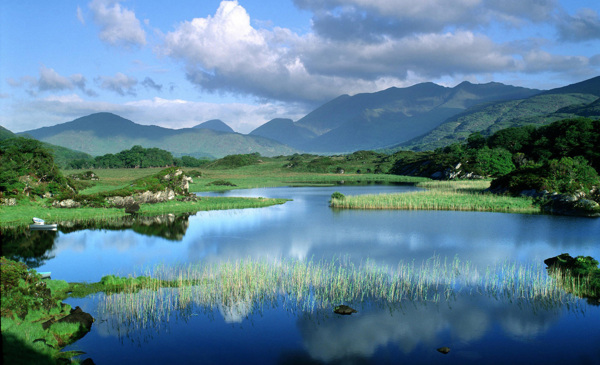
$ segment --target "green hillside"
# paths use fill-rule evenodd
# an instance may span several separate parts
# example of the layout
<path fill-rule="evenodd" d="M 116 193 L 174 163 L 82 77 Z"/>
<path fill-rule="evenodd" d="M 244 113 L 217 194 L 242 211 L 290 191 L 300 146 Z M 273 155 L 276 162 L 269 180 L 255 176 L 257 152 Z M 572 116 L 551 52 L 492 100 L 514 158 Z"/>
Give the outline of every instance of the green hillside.
<path fill-rule="evenodd" d="M 452 116 L 478 104 L 492 101 L 520 99 L 537 94 L 539 90 L 534 90 L 504 85 L 499 83 L 477 84 L 464 82 L 453 88 L 444 87 L 433 83 L 424 83 L 405 88 L 391 88 L 379 92 L 359 94 L 352 96 L 345 95 L 337 98 L 315 110 L 296 122 L 297 126 L 313 131 L 318 136 L 305 140 L 304 144 L 295 145 L 301 150 L 318 153 L 352 152 L 361 149 L 372 149 L 410 140 L 430 131 Z M 287 144 L 287 140 L 278 139 Z"/>
<path fill-rule="evenodd" d="M 7 129 L 2 126 L 0 126 L 0 141 L 3 140 L 16 137 L 16 136 L 14 133 Z"/>
<path fill-rule="evenodd" d="M 85 160 L 89 160 L 93 157 L 86 153 L 48 143 L 42 142 L 42 146 L 53 154 L 55 163 L 62 168 L 66 167 L 71 161 L 84 159 Z M 4 127 L 0 126 L 0 141 L 11 138 L 19 137 L 18 136 Z"/>
<path fill-rule="evenodd" d="M 442 124 L 423 136 L 398 146 L 398 148 L 410 149 L 420 151 L 437 149 L 464 140 L 472 133 L 480 131 L 484 135 L 490 135 L 497 131 L 505 128 L 529 125 L 537 126 L 546 125 L 559 120 L 580 116 L 592 116 L 598 108 L 597 96 L 590 94 L 570 94 L 547 93 L 526 99 L 484 105 L 476 107 L 450 118 Z"/>
<path fill-rule="evenodd" d="M 39 140 L 56 145 L 80 151 L 96 156 L 119 152 L 137 145 L 147 148 L 155 147 L 169 151 L 175 156 L 186 155 L 199 158 L 216 158 L 231 154 L 253 153 L 257 152 L 265 156 L 284 155 L 296 153 L 294 149 L 272 140 L 257 136 L 248 136 L 236 133 L 220 132 L 204 128 L 171 129 L 155 126 L 140 125 L 111 113 L 96 113 L 70 122 L 29 131 L 25 133 Z"/>

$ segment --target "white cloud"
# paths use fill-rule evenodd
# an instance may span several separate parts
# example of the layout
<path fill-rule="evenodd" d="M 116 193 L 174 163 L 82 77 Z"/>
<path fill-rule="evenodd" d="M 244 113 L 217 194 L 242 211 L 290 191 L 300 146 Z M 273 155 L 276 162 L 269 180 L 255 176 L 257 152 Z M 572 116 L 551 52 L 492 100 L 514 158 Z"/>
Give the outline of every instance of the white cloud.
<path fill-rule="evenodd" d="M 408 1 L 370 0 L 297 0 L 296 5 L 314 12 L 312 33 L 300 35 L 283 28 L 258 29 L 253 27 L 249 13 L 236 1 L 223 1 L 214 15 L 182 22 L 171 32 L 165 35 L 161 53 L 183 62 L 188 80 L 204 91 L 250 95 L 266 100 L 304 102 L 314 106 L 344 93 L 371 92 L 392 86 L 401 87 L 424 81 L 459 80 L 501 73 L 567 72 L 574 65 L 585 66 L 580 75 L 590 75 L 595 71 L 586 57 L 563 58 L 552 54 L 549 60 L 531 55 L 542 51 L 543 44 L 536 44 L 527 38 L 501 43 L 482 32 L 481 27 L 495 21 L 513 26 L 518 23 L 552 22 L 559 6 L 555 0 L 525 1 L 507 1 L 454 0 L 449 4 L 447 0 Z M 519 41 L 535 47 L 518 47 Z"/>
<path fill-rule="evenodd" d="M 258 30 L 251 26 L 250 17 L 242 6 L 235 1 L 223 1 L 215 15 L 181 23 L 174 31 L 166 34 L 162 53 L 184 62 L 188 79 L 204 90 L 248 94 L 267 99 L 287 101 L 322 102 L 337 96 L 341 93 L 355 91 L 376 91 L 381 85 L 390 83 L 388 74 L 366 80 L 311 73 L 306 69 L 301 53 L 306 50 L 303 45 L 319 39 L 305 39 L 286 29 L 276 28 L 271 31 L 262 29 Z M 402 80 L 395 80 L 394 85 L 402 85 Z"/>
<path fill-rule="evenodd" d="M 85 25 L 85 19 L 83 15 L 83 12 L 79 5 L 78 4 L 76 12 L 77 18 L 80 22 L 81 24 Z"/>
<path fill-rule="evenodd" d="M 564 41 L 571 41 L 576 42 L 600 39 L 600 16 L 596 10 L 585 8 L 579 10 L 576 14 L 572 16 L 565 13 L 561 14 L 557 19 L 559 35 L 560 39 Z"/>
<path fill-rule="evenodd" d="M 88 4 L 94 19 L 100 28 L 100 32 L 99 36 L 101 40 L 113 46 L 120 46 L 126 48 L 130 48 L 146 45 L 146 33 L 142 28 L 140 22 L 133 11 L 123 7 L 119 4 L 120 0 L 94 0 Z"/>
<path fill-rule="evenodd" d="M 135 78 L 126 75 L 122 73 L 118 72 L 113 76 L 102 76 L 95 79 L 101 88 L 112 91 L 122 96 L 128 95 L 135 96 L 137 95 L 135 88 L 138 82 Z"/>
<path fill-rule="evenodd" d="M 74 74 L 68 77 L 63 76 L 53 69 L 42 65 L 39 70 L 39 77 L 25 76 L 17 80 L 13 79 L 7 79 L 7 82 L 14 87 L 22 87 L 26 85 L 27 91 L 30 95 L 35 96 L 40 92 L 47 92 L 78 89 L 90 96 L 98 96 L 93 90 L 86 88 L 87 79 L 81 74 Z"/>

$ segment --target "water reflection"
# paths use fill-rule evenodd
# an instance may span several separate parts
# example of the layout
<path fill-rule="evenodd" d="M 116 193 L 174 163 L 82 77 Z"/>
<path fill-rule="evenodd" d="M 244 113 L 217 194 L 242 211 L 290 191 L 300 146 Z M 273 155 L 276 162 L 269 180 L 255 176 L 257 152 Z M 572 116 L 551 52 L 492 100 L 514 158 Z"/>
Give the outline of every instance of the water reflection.
<path fill-rule="evenodd" d="M 49 230 L 30 230 L 27 228 L 17 228 L 11 229 L 9 228 L 1 231 L 2 238 L 1 255 L 11 260 L 22 262 L 26 264 L 29 268 L 38 268 L 54 257 L 50 253 L 54 245 L 58 232 Z"/>
<path fill-rule="evenodd" d="M 523 262 L 539 262 L 564 252 L 576 255 L 600 257 L 600 247 L 597 243 L 600 232 L 600 220 L 555 216 L 443 211 L 360 211 L 354 210 L 334 211 L 328 207 L 328 200 L 334 191 L 349 194 L 384 193 L 410 191 L 414 187 L 389 186 L 353 186 L 278 188 L 241 190 L 219 193 L 226 196 L 289 198 L 294 199 L 282 205 L 255 209 L 199 212 L 195 215 L 172 218 L 165 217 L 159 222 L 141 222 L 134 220 L 112 223 L 91 223 L 86 226 L 60 226 L 61 232 L 43 246 L 38 245 L 35 255 L 27 254 L 42 271 L 52 271 L 54 277 L 70 281 L 96 281 L 108 274 L 126 275 L 157 263 L 214 262 L 250 258 L 276 257 L 304 259 L 349 256 L 357 263 L 369 258 L 385 265 L 394 266 L 400 261 L 423 261 L 435 255 L 451 258 L 455 256 L 480 266 L 494 265 L 508 259 Z M 10 237 L 14 245 L 26 245 L 24 241 Z"/>
<path fill-rule="evenodd" d="M 329 308 L 306 311 L 284 300 L 270 301 L 261 304 L 242 302 L 225 307 L 206 307 L 190 304 L 164 318 L 145 322 L 125 322 L 120 315 L 103 312 L 97 331 L 104 337 L 107 345 L 117 341 L 127 348 L 129 343 L 150 348 L 156 343 L 168 344 L 172 362 L 185 362 L 200 356 L 213 362 L 230 363 L 237 354 L 257 353 L 263 363 L 275 363 L 285 359 L 285 363 L 301 362 L 342 363 L 388 363 L 402 360 L 411 363 L 434 363 L 440 361 L 440 355 L 433 350 L 443 345 L 452 348 L 452 363 L 489 363 L 491 355 L 496 363 L 516 362 L 521 363 L 556 363 L 567 360 L 567 353 L 577 353 L 578 358 L 593 358 L 599 336 L 597 329 L 600 322 L 597 308 L 587 308 L 562 306 L 546 308 L 539 305 L 526 305 L 500 300 L 485 295 L 461 293 L 447 302 L 407 301 L 395 304 L 365 301 L 354 306 L 359 312 L 350 316 L 337 316 Z M 561 331 L 565 318 L 570 321 L 588 322 L 579 334 Z M 232 353 L 215 351 L 212 336 L 218 337 L 219 348 L 232 348 Z M 101 347 L 88 352 L 96 362 L 103 351 Z M 135 361 L 154 362 L 147 354 L 140 353 Z M 262 331 L 254 336 L 249 334 L 256 329 Z"/>

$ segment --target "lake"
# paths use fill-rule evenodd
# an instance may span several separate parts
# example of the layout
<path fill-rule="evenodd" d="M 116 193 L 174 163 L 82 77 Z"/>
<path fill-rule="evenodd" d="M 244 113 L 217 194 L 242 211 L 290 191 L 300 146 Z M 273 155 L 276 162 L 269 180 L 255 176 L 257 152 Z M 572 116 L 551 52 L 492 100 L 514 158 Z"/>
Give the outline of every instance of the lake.
<path fill-rule="evenodd" d="M 97 318 L 90 333 L 66 350 L 82 350 L 98 364 L 135 363 L 283 364 L 294 363 L 449 363 L 453 364 L 510 363 L 567 363 L 600 364 L 600 306 L 580 300 L 559 305 L 539 305 L 469 292 L 460 292 L 448 301 L 405 301 L 391 305 L 380 302 L 351 303 L 359 312 L 349 316 L 338 316 L 329 308 L 300 308 L 281 298 L 263 303 L 236 303 L 210 308 L 192 304 L 182 311 L 173 311 L 165 318 L 141 325 L 120 322 L 115 315 L 98 309 L 103 297 L 66 300 L 73 306 L 77 305 Z M 382 211 L 334 210 L 328 207 L 328 199 L 335 190 L 347 195 L 411 191 L 415 187 L 387 185 L 341 186 L 331 187 L 292 187 L 238 190 L 208 195 L 284 198 L 294 199 L 284 204 L 267 208 L 204 212 L 182 217 L 163 217 L 161 221 L 108 225 L 102 228 L 62 227 L 59 233 L 47 233 L 50 247 L 37 262 L 39 271 L 51 271 L 53 279 L 93 282 L 108 274 L 126 275 L 140 273 L 157 264 L 210 263 L 251 259 L 345 260 L 359 265 L 367 260 L 383 266 L 396 267 L 399 262 L 420 263 L 433 257 L 451 260 L 458 259 L 482 270 L 512 261 L 522 264 L 541 264 L 544 259 L 563 253 L 600 258 L 600 219 L 539 215 L 438 211 Z M 435 350 L 443 346 L 450 346 L 451 352 L 444 355 Z"/>

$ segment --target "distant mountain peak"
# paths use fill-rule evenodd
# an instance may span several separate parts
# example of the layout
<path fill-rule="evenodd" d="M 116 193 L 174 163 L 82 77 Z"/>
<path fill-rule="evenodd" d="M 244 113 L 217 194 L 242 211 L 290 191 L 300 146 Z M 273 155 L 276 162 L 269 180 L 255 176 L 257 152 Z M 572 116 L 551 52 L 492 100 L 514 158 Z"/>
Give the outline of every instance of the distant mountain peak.
<path fill-rule="evenodd" d="M 197 125 L 192 128 L 204 129 L 208 129 L 221 132 L 234 133 L 235 133 L 235 131 L 225 123 L 219 119 L 212 119 Z"/>

